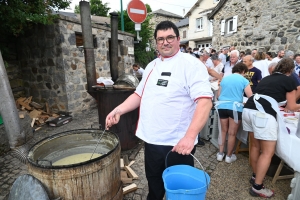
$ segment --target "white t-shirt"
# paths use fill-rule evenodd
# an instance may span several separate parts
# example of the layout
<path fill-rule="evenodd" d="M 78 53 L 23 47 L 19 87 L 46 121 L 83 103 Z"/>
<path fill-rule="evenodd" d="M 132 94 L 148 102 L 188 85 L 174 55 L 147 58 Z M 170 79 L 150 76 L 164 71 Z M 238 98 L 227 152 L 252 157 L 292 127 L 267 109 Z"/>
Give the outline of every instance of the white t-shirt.
<path fill-rule="evenodd" d="M 135 92 L 139 96 L 141 97 L 140 110 L 140 114 L 136 134 L 136 136 L 148 143 L 158 145 L 168 145 L 173 146 L 177 144 L 181 138 L 183 138 L 191 122 L 196 106 L 197 99 L 203 97 L 212 99 L 213 95 L 209 81 L 209 76 L 206 67 L 197 59 L 185 53 L 179 52 L 172 57 L 166 58 L 162 61 L 161 58 L 157 58 L 147 65 L 142 79 Z M 196 139 L 194 144 L 198 143 Z"/>
<path fill-rule="evenodd" d="M 281 58 L 276 57 L 272 59 L 272 62 L 274 62 L 278 63 L 281 59 Z"/>
<path fill-rule="evenodd" d="M 226 63 L 226 56 L 222 53 L 220 53 L 218 57 L 219 57 L 219 58 L 223 64 L 224 66 Z"/>
<path fill-rule="evenodd" d="M 218 73 L 219 75 L 221 73 L 223 68 L 224 68 L 224 66 L 222 62 L 221 61 L 218 65 L 213 67 L 212 69 Z M 214 77 L 210 76 L 210 80 L 216 79 Z"/>
<path fill-rule="evenodd" d="M 232 74 L 232 69 L 234 65 L 231 66 L 231 64 L 230 61 L 226 62 L 222 71 L 223 75 L 224 73 L 223 78 L 227 76 Z"/>
<path fill-rule="evenodd" d="M 253 66 L 257 68 L 261 71 L 262 78 L 266 77 L 266 76 L 270 75 L 268 68 L 269 70 L 269 64 L 267 60 L 259 60 L 255 62 L 254 61 Z"/>
<path fill-rule="evenodd" d="M 137 71 L 133 70 L 133 74 L 134 76 L 138 76 L 138 75 L 142 76 L 144 72 L 144 69 L 143 68 L 139 68 Z"/>

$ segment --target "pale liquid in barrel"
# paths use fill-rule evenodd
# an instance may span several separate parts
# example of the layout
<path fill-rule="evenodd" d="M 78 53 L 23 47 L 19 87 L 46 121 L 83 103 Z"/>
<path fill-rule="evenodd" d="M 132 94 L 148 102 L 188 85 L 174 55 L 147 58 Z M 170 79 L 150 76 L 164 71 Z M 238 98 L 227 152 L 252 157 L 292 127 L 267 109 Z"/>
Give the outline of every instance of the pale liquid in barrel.
<path fill-rule="evenodd" d="M 57 161 L 52 164 L 53 166 L 66 165 L 74 164 L 83 162 L 87 161 L 91 159 L 92 153 L 83 153 L 81 154 L 77 154 L 66 157 L 61 159 Z M 101 154 L 95 153 L 94 152 L 92 159 L 96 158 L 101 156 Z"/>

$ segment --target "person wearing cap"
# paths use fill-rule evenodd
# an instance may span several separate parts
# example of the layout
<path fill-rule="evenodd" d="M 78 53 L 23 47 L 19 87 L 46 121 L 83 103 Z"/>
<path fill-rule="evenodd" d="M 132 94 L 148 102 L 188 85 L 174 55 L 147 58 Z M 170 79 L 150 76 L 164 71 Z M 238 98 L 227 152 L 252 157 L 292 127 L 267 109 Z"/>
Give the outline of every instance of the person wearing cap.
<path fill-rule="evenodd" d="M 146 68 L 142 79 L 133 94 L 109 113 L 106 119 L 106 127 L 108 128 L 119 122 L 120 117 L 126 113 L 139 108 L 139 118 L 136 132 L 136 136 L 144 141 L 145 165 L 145 170 L 148 183 L 148 192 L 147 200 L 162 200 L 165 194 L 164 183 L 162 177 L 162 173 L 166 169 L 165 162 L 167 156 L 168 162 L 168 167 L 180 164 L 194 166 L 194 158 L 189 154 L 194 154 L 196 150 L 195 146 L 198 142 L 198 134 L 207 122 L 212 105 L 212 98 L 213 96 L 206 67 L 198 59 L 180 51 L 180 41 L 179 30 L 173 22 L 169 21 L 162 21 L 156 27 L 154 33 L 154 37 L 160 57 L 150 62 Z"/>

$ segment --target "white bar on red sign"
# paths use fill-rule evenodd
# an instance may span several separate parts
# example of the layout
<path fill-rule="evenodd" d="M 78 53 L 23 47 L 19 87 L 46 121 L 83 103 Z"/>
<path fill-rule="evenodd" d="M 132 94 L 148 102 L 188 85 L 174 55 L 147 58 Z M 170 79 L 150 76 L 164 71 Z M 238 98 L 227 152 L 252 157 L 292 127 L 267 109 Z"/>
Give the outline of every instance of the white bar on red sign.
<path fill-rule="evenodd" d="M 143 10 L 138 9 L 130 8 L 130 12 L 132 13 L 141 14 L 145 14 L 145 11 Z"/>

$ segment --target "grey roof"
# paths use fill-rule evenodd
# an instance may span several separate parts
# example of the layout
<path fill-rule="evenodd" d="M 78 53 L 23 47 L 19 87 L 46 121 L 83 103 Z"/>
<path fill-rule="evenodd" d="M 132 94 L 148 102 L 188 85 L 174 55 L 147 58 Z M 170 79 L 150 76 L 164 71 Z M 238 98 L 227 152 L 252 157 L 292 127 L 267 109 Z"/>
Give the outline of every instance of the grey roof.
<path fill-rule="evenodd" d="M 183 19 L 183 17 L 179 15 L 166 11 L 162 9 L 160 9 L 149 13 L 149 15 L 154 14 L 166 16 L 170 17 Z"/>
<path fill-rule="evenodd" d="M 178 28 L 186 26 L 190 25 L 189 24 L 189 18 L 187 18 L 189 17 L 185 18 L 174 24 L 178 27 Z"/>
<path fill-rule="evenodd" d="M 220 2 L 218 4 L 212 11 L 209 15 L 208 17 L 209 19 L 213 19 L 214 15 L 219 11 L 226 2 L 228 0 L 220 0 Z"/>

